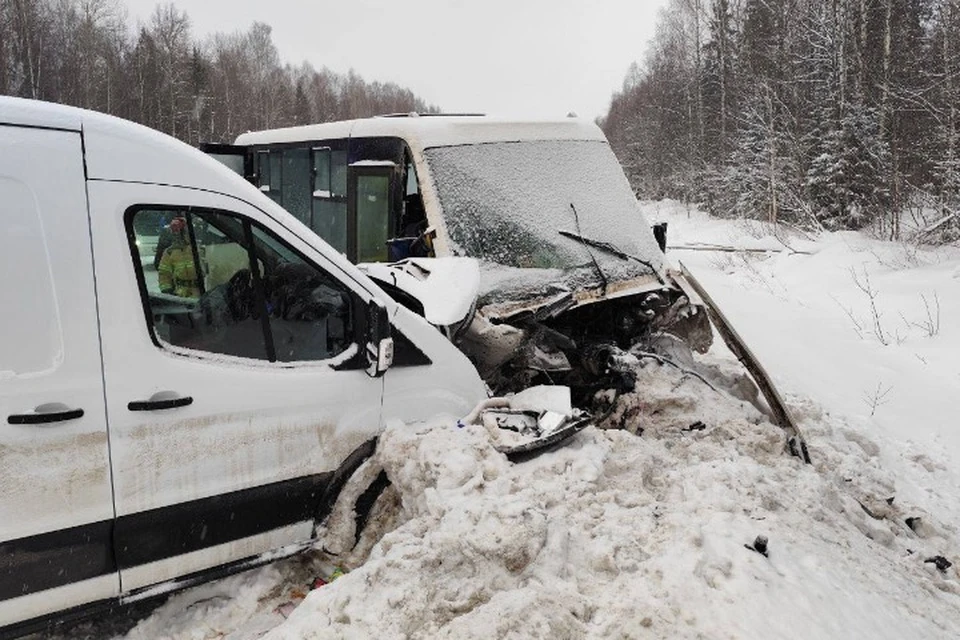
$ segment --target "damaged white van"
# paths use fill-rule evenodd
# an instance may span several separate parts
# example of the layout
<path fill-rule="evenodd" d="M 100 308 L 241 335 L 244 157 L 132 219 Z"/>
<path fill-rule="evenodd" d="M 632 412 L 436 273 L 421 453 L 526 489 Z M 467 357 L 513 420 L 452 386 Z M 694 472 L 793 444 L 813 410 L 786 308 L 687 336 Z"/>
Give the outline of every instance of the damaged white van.
<path fill-rule="evenodd" d="M 421 318 L 391 300 L 358 269 L 253 186 L 195 149 L 151 130 L 101 114 L 27 100 L 0 97 L 0 206 L 4 228 L 0 266 L 3 307 L 0 321 L 0 636 L 15 635 L 57 617 L 162 593 L 305 548 L 345 478 L 370 451 L 384 421 L 421 419 L 441 413 L 462 417 L 486 396 L 484 384 L 466 357 Z"/>
<path fill-rule="evenodd" d="M 618 352 L 665 331 L 683 337 L 691 347 L 704 352 L 713 338 L 705 311 L 693 303 L 681 277 L 668 271 L 664 255 L 602 131 L 594 123 L 572 118 L 556 121 L 508 121 L 484 116 L 403 114 L 242 134 L 233 145 L 207 145 L 204 149 L 240 173 L 381 284 L 397 300 L 445 328 L 476 364 L 495 393 L 516 391 L 536 382 L 569 384 L 582 405 L 600 389 L 631 386 L 630 372 L 616 367 Z M 457 259 L 467 257 L 479 262 L 479 284 Z M 449 313 L 451 302 L 459 294 L 469 302 L 452 306 L 463 313 Z"/>

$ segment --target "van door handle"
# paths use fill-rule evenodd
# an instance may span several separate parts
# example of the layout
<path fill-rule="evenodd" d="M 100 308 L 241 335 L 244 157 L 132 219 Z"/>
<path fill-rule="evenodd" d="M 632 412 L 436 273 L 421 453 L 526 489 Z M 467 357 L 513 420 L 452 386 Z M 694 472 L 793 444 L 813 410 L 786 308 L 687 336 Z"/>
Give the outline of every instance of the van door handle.
<path fill-rule="evenodd" d="M 61 410 L 47 411 L 43 411 L 43 406 L 37 408 L 39 412 L 24 414 L 16 414 L 8 416 L 7 421 L 9 424 L 22 425 L 32 425 L 62 422 L 77 419 L 84 415 L 84 410 L 79 408 L 73 409 L 69 409 L 65 407 Z"/>
<path fill-rule="evenodd" d="M 154 411 L 178 408 L 188 406 L 194 402 L 192 396 L 174 397 L 169 397 L 169 393 L 162 392 L 155 395 L 148 400 L 144 401 L 132 401 L 128 403 L 128 410 L 136 412 L 145 411 Z"/>

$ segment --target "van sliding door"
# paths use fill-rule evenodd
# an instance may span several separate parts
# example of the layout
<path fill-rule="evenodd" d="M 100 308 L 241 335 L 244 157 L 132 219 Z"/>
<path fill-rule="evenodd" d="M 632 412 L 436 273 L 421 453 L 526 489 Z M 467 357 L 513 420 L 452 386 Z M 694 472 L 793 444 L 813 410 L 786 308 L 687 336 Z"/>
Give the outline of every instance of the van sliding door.
<path fill-rule="evenodd" d="M 4 226 L 4 248 L 0 255 L 1 291 L 4 302 L 0 320 L 0 532 L 0 627 L 119 594 L 119 581 L 112 547 L 114 520 L 99 333 L 80 132 L 0 126 L 0 194 Z"/>

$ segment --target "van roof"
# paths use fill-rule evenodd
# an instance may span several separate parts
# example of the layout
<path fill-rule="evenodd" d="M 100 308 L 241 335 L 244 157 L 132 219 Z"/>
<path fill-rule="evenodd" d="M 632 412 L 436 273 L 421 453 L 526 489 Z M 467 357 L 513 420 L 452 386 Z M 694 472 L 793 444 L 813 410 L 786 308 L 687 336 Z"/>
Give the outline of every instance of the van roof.
<path fill-rule="evenodd" d="M 400 137 L 413 147 L 421 150 L 426 148 L 495 142 L 512 142 L 546 140 L 576 140 L 607 141 L 598 125 L 587 120 L 572 118 L 557 120 L 515 120 L 473 115 L 459 115 L 422 117 L 414 113 L 405 117 L 379 117 L 324 123 L 241 134 L 236 141 L 237 145 L 252 146 L 354 137 Z"/>
<path fill-rule="evenodd" d="M 0 97 L 0 127 L 7 125 L 73 132 L 82 135 L 88 179 L 152 184 L 190 188 L 219 193 L 245 201 L 263 211 L 302 238 L 316 237 L 308 228 L 232 170 L 199 150 L 168 135 L 132 122 L 93 111 L 27 99 Z M 341 255 L 332 249 L 325 252 L 325 257 L 370 291 L 375 290 L 369 280 Z"/>
<path fill-rule="evenodd" d="M 106 114 L 53 103 L 10 97 L 0 97 L 0 124 L 45 129 L 82 132 L 88 179 L 94 179 L 138 182 L 195 188 L 231 194 L 243 193 L 245 198 L 256 198 L 260 193 L 243 179 L 217 161 L 189 145 L 150 128 Z"/>

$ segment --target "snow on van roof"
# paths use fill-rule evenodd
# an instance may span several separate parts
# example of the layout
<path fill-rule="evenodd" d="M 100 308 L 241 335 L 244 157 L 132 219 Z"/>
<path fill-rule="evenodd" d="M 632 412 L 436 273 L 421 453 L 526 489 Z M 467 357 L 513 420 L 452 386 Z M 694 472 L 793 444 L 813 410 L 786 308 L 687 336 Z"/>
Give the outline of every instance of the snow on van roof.
<path fill-rule="evenodd" d="M 597 124 L 587 120 L 572 118 L 560 120 L 514 120 L 483 116 L 439 116 L 421 117 L 412 115 L 408 117 L 378 117 L 300 126 L 241 134 L 236 140 L 237 145 L 252 146 L 354 137 L 373 137 L 390 136 L 403 138 L 413 147 L 421 149 L 493 142 L 511 142 L 545 140 L 576 140 L 607 141 Z"/>
<path fill-rule="evenodd" d="M 62 129 L 74 131 L 81 131 L 83 111 L 57 104 L 12 97 L 0 97 L 0 124 L 46 128 Z"/>

